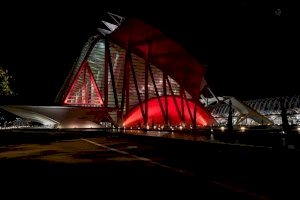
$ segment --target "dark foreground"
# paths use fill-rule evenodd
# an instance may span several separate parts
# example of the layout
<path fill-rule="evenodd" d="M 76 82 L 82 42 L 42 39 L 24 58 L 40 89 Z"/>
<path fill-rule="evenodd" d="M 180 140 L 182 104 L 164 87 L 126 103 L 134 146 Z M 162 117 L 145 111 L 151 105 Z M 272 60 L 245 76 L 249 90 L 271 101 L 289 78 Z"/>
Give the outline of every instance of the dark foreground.
<path fill-rule="evenodd" d="M 298 161 L 300 157 L 298 150 L 284 150 L 270 147 L 226 144 L 152 137 L 136 136 L 98 132 L 46 133 L 47 131 L 34 132 L 28 131 L 9 133 L 1 133 L 0 161 L 1 190 L 12 189 L 16 192 L 23 189 L 29 193 L 35 193 L 35 191 L 43 191 L 45 195 L 52 195 L 61 192 L 74 195 L 78 193 L 116 196 L 131 197 L 138 197 L 141 192 L 146 198 L 164 195 L 169 198 L 181 196 L 185 199 L 275 199 L 288 199 L 297 198 L 297 191 L 300 165 Z"/>

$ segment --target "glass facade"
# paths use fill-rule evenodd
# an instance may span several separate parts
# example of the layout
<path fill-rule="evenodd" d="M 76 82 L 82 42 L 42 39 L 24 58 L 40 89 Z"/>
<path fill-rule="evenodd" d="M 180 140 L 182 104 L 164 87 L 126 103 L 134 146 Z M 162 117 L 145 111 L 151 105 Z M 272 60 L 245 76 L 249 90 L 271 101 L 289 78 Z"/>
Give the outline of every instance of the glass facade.
<path fill-rule="evenodd" d="M 98 102 L 100 101 L 94 99 L 98 97 L 94 93 L 96 91 L 92 82 L 91 78 L 92 75 L 101 94 L 102 101 L 105 101 L 103 93 L 105 88 L 105 40 L 99 40 L 92 48 L 87 58 L 88 65 L 92 72 L 92 74 L 88 74 L 88 70 L 84 69 L 84 72 L 81 72 L 80 64 L 77 64 L 70 78 L 74 84 L 73 89 L 73 97 L 68 99 L 67 103 L 75 105 L 97 106 L 101 106 Z M 134 74 L 135 74 L 138 89 L 142 102 L 145 98 L 145 60 L 132 53 L 131 54 L 132 62 L 134 73 L 133 72 L 131 66 L 129 69 L 129 110 L 139 103 L 136 87 L 134 81 Z M 123 84 L 124 80 L 125 61 L 126 53 L 124 49 L 113 43 L 110 43 L 110 51 L 115 83 L 115 87 L 120 108 L 121 105 Z M 154 83 L 149 72 L 148 73 L 148 97 L 151 98 L 156 97 L 156 94 L 154 84 L 155 84 L 157 88 L 158 95 L 163 96 L 163 72 L 151 64 L 151 68 L 154 79 Z M 115 107 L 115 102 L 110 70 L 108 72 L 108 107 Z M 180 95 L 180 87 L 178 83 L 168 76 L 169 81 L 174 95 Z M 78 61 L 83 65 L 83 60 L 88 50 L 87 49 L 91 42 L 90 40 L 85 47 Z M 167 82 L 166 93 L 167 95 L 171 95 L 170 87 Z M 78 99 L 87 99 L 86 101 L 82 102 Z M 83 95 L 87 95 L 89 97 L 84 98 Z M 85 92 L 83 86 L 87 88 Z M 77 73 L 81 73 L 79 77 Z M 190 96 L 186 91 L 187 96 Z M 76 73 L 78 78 L 76 80 Z"/>
<path fill-rule="evenodd" d="M 164 103 L 164 110 L 168 103 L 164 101 L 168 98 L 170 106 L 176 97 L 177 101 L 181 94 L 181 89 L 179 84 L 167 74 L 164 75 L 160 69 L 151 64 L 147 67 L 148 72 L 145 71 L 146 61 L 134 53 L 130 53 L 130 56 L 126 56 L 126 50 L 112 42 L 106 43 L 104 39 L 92 37 L 87 43 L 82 51 L 77 63 L 70 74 L 63 88 L 64 92 L 60 97 L 63 101 L 64 105 L 91 107 L 102 107 L 107 101 L 107 107 L 120 109 L 122 106 L 122 95 L 123 97 L 123 115 L 126 115 L 138 108 L 141 109 L 139 105 L 145 110 L 146 95 L 145 82 L 147 72 L 148 74 L 148 100 L 162 96 L 166 96 L 164 100 L 158 100 Z M 106 44 L 109 44 L 110 57 L 113 74 L 112 75 L 108 60 L 106 61 L 108 54 L 106 56 Z M 172 113 L 178 113 L 177 119 L 181 119 L 184 113 L 180 113 L 182 109 L 180 106 L 174 104 L 172 108 L 177 108 L 177 111 Z M 105 99 L 105 91 L 106 87 L 105 78 L 105 73 L 106 63 L 108 68 L 107 99 Z M 113 121 L 117 122 L 117 112 L 111 112 L 110 116 Z M 186 99 L 191 99 L 191 95 L 183 89 Z M 128 87 L 128 95 L 123 95 Z M 173 94 L 175 98 L 170 98 Z M 116 101 L 114 91 L 116 92 Z M 164 91 L 164 83 L 165 85 L 165 94 Z M 179 104 L 184 102 L 178 101 Z M 116 107 L 116 102 L 119 104 Z M 179 112 L 177 107 L 180 107 Z M 189 117 L 191 122 L 192 117 Z M 113 79 L 115 84 L 113 86 Z"/>

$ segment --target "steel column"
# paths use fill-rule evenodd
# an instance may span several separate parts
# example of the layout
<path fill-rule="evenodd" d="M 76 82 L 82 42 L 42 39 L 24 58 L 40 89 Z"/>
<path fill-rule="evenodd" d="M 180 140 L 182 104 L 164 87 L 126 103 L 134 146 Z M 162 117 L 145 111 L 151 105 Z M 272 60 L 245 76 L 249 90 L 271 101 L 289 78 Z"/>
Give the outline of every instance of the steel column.
<path fill-rule="evenodd" d="M 133 64 L 131 55 L 129 53 L 129 59 L 131 67 L 131 69 L 133 76 L 134 83 L 138 98 L 140 109 L 144 120 L 145 122 L 145 115 L 143 107 L 141 98 L 139 90 L 137 81 L 135 72 Z"/>
<path fill-rule="evenodd" d="M 129 62 L 130 56 L 130 51 L 128 48 L 127 52 L 126 59 L 125 67 L 126 65 L 126 85 L 125 89 L 126 95 L 126 114 L 130 113 L 129 112 L 129 108 L 130 102 L 129 103 L 130 98 L 128 97 L 130 97 L 129 92 L 129 85 L 130 79 L 129 81 L 130 73 L 130 60 Z"/>
<path fill-rule="evenodd" d="M 188 102 L 187 97 L 185 91 L 184 94 L 183 92 L 186 103 L 188 111 L 190 118 L 191 122 L 193 120 L 193 116 Z"/>
<path fill-rule="evenodd" d="M 150 76 L 152 80 L 154 87 L 156 95 L 158 99 L 162 114 L 163 114 L 165 123 L 166 123 L 166 119 L 164 110 L 163 105 L 160 98 L 157 88 L 154 78 L 153 73 L 151 67 L 151 65 L 149 65 L 149 68 Z"/>
<path fill-rule="evenodd" d="M 166 119 L 166 123 L 168 126 L 169 122 L 169 117 L 168 106 L 167 95 L 166 80 L 168 78 L 165 72 L 163 72 L 163 93 L 165 100 L 165 111 L 166 117 L 165 115 Z"/>
<path fill-rule="evenodd" d="M 105 38 L 105 70 L 103 71 L 105 71 L 104 75 L 105 73 L 104 82 L 104 106 L 107 107 L 108 107 L 108 54 L 109 56 L 108 52 L 107 43 Z"/>
<path fill-rule="evenodd" d="M 183 100 L 184 96 L 183 94 L 184 92 L 184 88 L 183 90 L 182 86 L 180 86 L 180 95 L 181 99 L 180 97 L 181 101 L 181 122 L 184 122 L 185 121 L 184 112 L 184 98 Z"/>
<path fill-rule="evenodd" d="M 196 119 L 197 115 L 196 117 L 197 113 L 196 110 L 197 112 L 197 103 L 195 100 L 194 105 L 194 113 L 193 124 L 193 128 L 196 129 L 197 128 L 196 123 Z"/>
<path fill-rule="evenodd" d="M 109 67 L 110 69 L 111 81 L 114 95 L 115 105 L 117 109 L 119 106 L 117 93 L 115 83 L 114 73 L 112 64 L 111 60 L 111 56 L 109 42 L 107 38 L 105 41 L 105 45 L 108 61 Z"/>
<path fill-rule="evenodd" d="M 167 82 L 169 86 L 170 91 L 175 105 L 177 113 L 178 113 L 179 118 L 181 118 L 181 115 L 179 107 L 175 98 L 174 92 L 173 92 L 171 84 L 168 78 L 167 77 Z"/>
<path fill-rule="evenodd" d="M 126 54 L 127 56 L 127 52 L 125 52 L 125 61 L 123 69 L 124 70 L 123 77 L 122 92 L 121 104 L 120 113 L 118 114 L 122 115 L 118 117 L 123 117 L 124 107 L 125 92 L 127 91 L 125 91 L 126 85 L 126 79 L 127 75 L 126 75 L 127 73 L 126 68 L 127 58 Z"/>
<path fill-rule="evenodd" d="M 83 80 L 84 78 L 83 83 L 83 87 L 82 98 L 82 102 L 80 103 L 85 104 L 86 104 L 86 93 L 87 89 L 86 76 L 86 67 L 85 67 L 83 72 L 84 74 Z"/>
<path fill-rule="evenodd" d="M 147 127 L 148 125 L 148 100 L 149 96 L 148 91 L 148 68 L 150 59 L 149 59 L 151 51 L 150 47 L 151 47 L 149 43 L 148 45 L 148 51 L 146 57 L 144 69 L 145 73 L 144 76 L 145 74 L 144 80 L 145 80 L 144 84 L 145 94 L 145 100 L 144 98 L 145 104 L 145 115 L 144 126 Z"/>

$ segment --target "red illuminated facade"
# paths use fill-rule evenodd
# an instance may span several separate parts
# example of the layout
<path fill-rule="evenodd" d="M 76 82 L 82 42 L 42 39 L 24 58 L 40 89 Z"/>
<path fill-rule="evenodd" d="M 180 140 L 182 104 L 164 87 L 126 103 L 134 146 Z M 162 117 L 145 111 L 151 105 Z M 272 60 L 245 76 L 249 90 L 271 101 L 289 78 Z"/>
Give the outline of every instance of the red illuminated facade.
<path fill-rule="evenodd" d="M 183 98 L 183 99 L 178 96 L 163 96 L 159 98 L 153 98 L 148 100 L 148 107 L 150 108 L 148 111 L 148 117 L 149 126 L 158 125 L 166 125 L 164 124 L 173 125 L 181 125 L 185 126 L 192 127 L 195 118 L 196 120 L 195 124 L 202 126 L 206 126 L 213 123 L 209 114 L 208 115 L 201 105 L 197 105 L 191 100 Z M 142 109 L 140 108 L 145 108 L 146 104 L 144 101 L 141 105 L 138 105 L 131 110 L 125 118 L 124 123 L 123 121 L 123 126 L 128 127 L 134 127 L 141 126 L 144 122 L 145 117 L 143 117 Z"/>
<path fill-rule="evenodd" d="M 188 54 L 186 50 L 173 40 L 167 37 L 157 29 L 137 19 L 127 19 L 117 27 L 112 24 L 105 24 L 113 30 L 104 36 L 98 35 L 90 38 L 86 44 L 76 64 L 69 75 L 57 97 L 57 101 L 65 105 L 89 107 L 97 107 L 114 108 L 115 112 L 110 112 L 109 118 L 115 126 L 135 127 L 139 126 L 146 127 L 153 125 L 159 126 L 166 125 L 170 126 L 185 125 L 190 127 L 205 126 L 214 124 L 214 120 L 201 104 L 199 98 L 203 87 L 205 70 L 204 66 Z"/>

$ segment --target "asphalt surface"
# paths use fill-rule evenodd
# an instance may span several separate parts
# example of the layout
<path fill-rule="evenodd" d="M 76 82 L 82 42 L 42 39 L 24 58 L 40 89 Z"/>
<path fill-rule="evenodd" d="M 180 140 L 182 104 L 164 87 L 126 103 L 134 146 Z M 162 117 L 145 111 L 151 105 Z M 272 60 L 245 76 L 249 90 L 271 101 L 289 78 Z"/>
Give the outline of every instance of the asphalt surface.
<path fill-rule="evenodd" d="M 108 194 L 112 196 L 121 194 L 128 197 L 133 197 L 137 192 L 141 192 L 148 197 L 159 195 L 167 195 L 167 197 L 177 197 L 181 195 L 186 199 L 227 199 L 278 199 L 282 198 L 287 199 L 296 193 L 292 193 L 283 186 L 290 185 L 292 179 L 298 180 L 297 171 L 297 166 L 295 160 L 298 156 L 297 152 L 290 153 L 278 152 L 269 147 L 225 144 L 164 138 L 133 136 L 117 134 L 99 133 L 88 135 L 80 133 L 68 137 L 52 135 L 45 137 L 30 137 L 34 140 L 20 140 L 5 142 L 0 147 L 0 170 L 1 184 L 8 188 L 31 188 L 33 192 L 36 188 L 50 194 L 58 192 L 63 192 L 72 194 L 76 191 L 83 191 L 89 193 L 95 193 Z M 287 162 L 289 167 L 285 168 L 278 167 Z"/>

